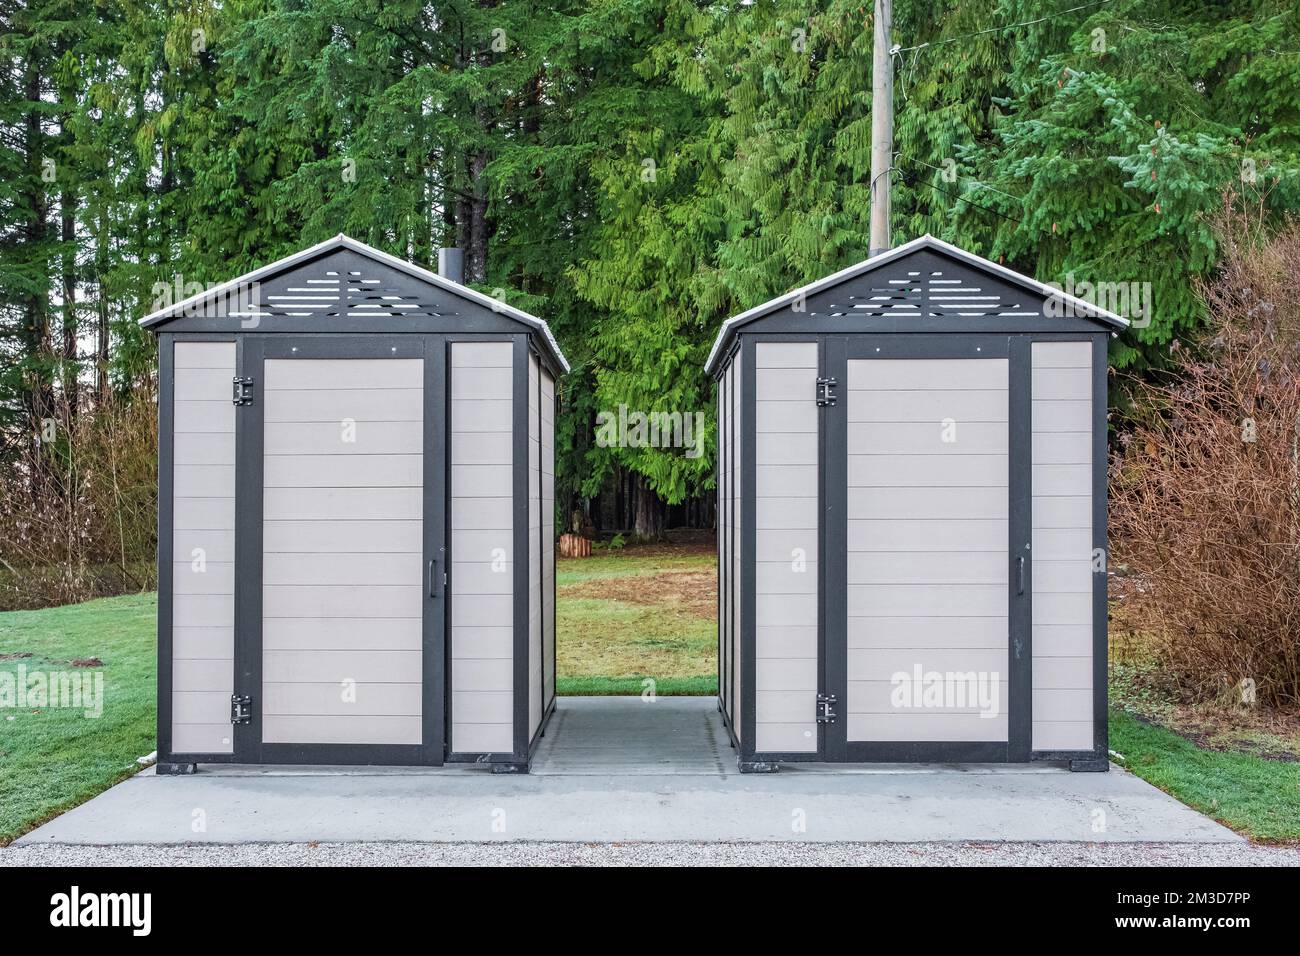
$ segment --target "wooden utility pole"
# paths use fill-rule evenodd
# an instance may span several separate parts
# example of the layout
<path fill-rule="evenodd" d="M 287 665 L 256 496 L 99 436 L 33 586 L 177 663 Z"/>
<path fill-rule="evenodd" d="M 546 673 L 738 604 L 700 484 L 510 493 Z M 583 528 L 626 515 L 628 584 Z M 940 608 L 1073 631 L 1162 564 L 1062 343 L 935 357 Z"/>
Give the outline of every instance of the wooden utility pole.
<path fill-rule="evenodd" d="M 893 76 L 891 47 L 892 27 L 892 0 L 875 0 L 873 68 L 871 182 L 870 187 L 870 230 L 869 255 L 874 256 L 888 250 L 891 244 L 890 221 L 890 194 L 893 145 Z"/>

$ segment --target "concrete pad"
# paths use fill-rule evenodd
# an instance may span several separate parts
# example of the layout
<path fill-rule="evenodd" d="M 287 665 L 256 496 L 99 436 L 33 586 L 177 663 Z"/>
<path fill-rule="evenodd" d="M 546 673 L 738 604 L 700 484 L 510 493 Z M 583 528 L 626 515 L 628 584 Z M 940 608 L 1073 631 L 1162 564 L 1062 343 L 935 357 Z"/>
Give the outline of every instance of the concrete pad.
<path fill-rule="evenodd" d="M 529 776 L 493 775 L 480 768 L 452 767 L 438 769 L 207 767 L 194 776 L 163 777 L 143 772 L 19 839 L 18 844 L 141 844 L 399 841 L 419 842 L 540 841 L 916 842 L 929 841 L 1239 842 L 1242 838 L 1124 771 L 1076 774 L 1055 766 L 955 766 L 913 765 L 841 767 L 788 765 L 777 775 L 740 775 L 711 698 L 662 698 L 650 704 L 635 698 L 563 698 Z"/>

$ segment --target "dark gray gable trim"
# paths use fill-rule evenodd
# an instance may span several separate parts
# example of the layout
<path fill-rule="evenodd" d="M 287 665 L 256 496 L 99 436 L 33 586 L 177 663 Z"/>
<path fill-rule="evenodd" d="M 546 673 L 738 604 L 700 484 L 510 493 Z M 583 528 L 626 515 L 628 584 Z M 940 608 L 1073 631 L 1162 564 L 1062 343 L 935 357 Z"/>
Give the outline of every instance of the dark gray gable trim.
<path fill-rule="evenodd" d="M 153 312 L 139 322 L 153 331 L 165 325 L 169 331 L 274 332 L 363 332 L 396 333 L 407 331 L 442 333 L 489 331 L 517 332 L 520 323 L 533 333 L 540 349 L 561 375 L 570 369 L 546 323 L 535 316 L 342 234 Z M 341 279 L 378 279 L 397 299 L 350 295 L 340 316 L 315 315 L 329 311 L 331 293 L 338 294 L 325 275 L 306 275 L 312 266 L 319 269 L 326 261 Z M 257 289 L 257 310 L 272 313 L 260 317 L 248 314 L 251 289 Z M 357 301 L 364 301 L 367 315 L 357 317 Z M 319 295 L 308 285 L 322 286 Z M 349 278 L 352 271 L 366 274 Z"/>
<path fill-rule="evenodd" d="M 1098 325 L 1116 332 L 1128 327 L 1128 320 L 1000 265 L 927 235 L 778 297 L 724 321 L 704 368 L 714 374 L 728 352 L 739 328 L 783 310 L 790 319 L 778 331 L 867 332 L 900 331 L 996 331 L 1024 332 L 1043 331 L 1095 331 Z M 925 319 L 924 328 L 880 328 L 881 321 L 873 316 L 870 328 L 865 327 L 861 316 L 837 314 L 830 306 L 845 303 L 836 301 L 840 287 L 890 266 L 888 279 L 903 276 L 919 262 L 923 267 L 938 261 L 978 274 L 982 285 L 998 290 L 1010 300 L 1019 300 L 1033 316 L 1007 317 L 996 323 L 989 317 L 980 319 L 958 316 Z M 1074 318 L 1044 316 L 1043 305 L 1050 296 L 1068 307 Z M 855 285 L 870 287 L 869 278 Z M 889 320 L 894 323 L 909 321 L 904 317 Z M 829 328 L 828 323 L 843 327 Z"/>

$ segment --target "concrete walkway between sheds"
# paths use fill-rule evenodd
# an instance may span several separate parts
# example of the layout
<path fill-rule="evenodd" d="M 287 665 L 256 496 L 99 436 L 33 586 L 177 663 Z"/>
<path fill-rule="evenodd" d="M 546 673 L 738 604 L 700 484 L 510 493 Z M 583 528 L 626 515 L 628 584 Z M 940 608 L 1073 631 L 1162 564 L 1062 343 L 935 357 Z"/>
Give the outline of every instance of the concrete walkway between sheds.
<path fill-rule="evenodd" d="M 210 844 L 482 844 L 503 842 L 779 844 L 824 844 L 1072 843 L 1087 844 L 1237 844 L 1246 851 L 1244 839 L 1123 770 L 1076 774 L 1055 765 L 785 765 L 777 775 L 741 775 L 713 699 L 662 697 L 649 703 L 638 698 L 563 698 L 527 775 L 494 775 L 479 767 L 455 766 L 425 769 L 204 766 L 193 776 L 163 777 L 145 771 L 24 836 L 0 856 L 16 863 L 24 847 Z"/>

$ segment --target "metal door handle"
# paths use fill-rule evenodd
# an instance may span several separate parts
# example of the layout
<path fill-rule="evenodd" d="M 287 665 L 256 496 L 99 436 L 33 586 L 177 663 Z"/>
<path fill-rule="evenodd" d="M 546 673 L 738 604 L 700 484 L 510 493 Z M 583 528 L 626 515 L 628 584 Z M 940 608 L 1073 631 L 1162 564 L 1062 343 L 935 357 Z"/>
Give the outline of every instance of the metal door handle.
<path fill-rule="evenodd" d="M 1024 578 L 1025 564 L 1025 559 L 1022 555 L 1017 558 L 1017 594 L 1019 595 L 1024 593 L 1025 582 Z"/>
<path fill-rule="evenodd" d="M 437 559 L 431 559 L 428 563 L 428 596 L 433 599 L 437 599 L 437 580 L 436 576 L 437 566 Z"/>

